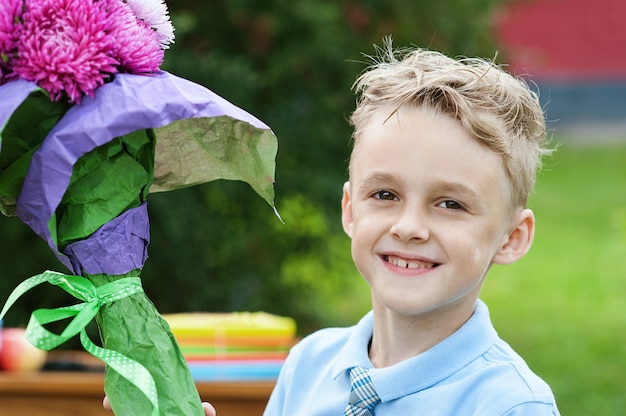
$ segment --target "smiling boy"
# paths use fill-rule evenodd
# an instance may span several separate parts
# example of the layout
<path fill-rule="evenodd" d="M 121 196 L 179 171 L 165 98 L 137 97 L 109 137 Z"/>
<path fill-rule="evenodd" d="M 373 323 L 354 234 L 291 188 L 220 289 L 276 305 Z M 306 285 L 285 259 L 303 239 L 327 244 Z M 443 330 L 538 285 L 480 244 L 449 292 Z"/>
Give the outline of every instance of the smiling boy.
<path fill-rule="evenodd" d="M 355 327 L 323 329 L 307 337 L 291 350 L 264 415 L 329 415 L 424 416 L 559 415 L 551 390 L 497 334 L 490 321 L 486 305 L 477 298 L 492 264 L 509 264 L 525 256 L 531 245 L 536 225 L 532 211 L 525 206 L 546 147 L 544 116 L 536 97 L 525 84 L 489 62 L 477 59 L 455 60 L 435 52 L 417 49 L 397 53 L 388 41 L 374 65 L 357 80 L 358 103 L 352 118 L 355 140 L 342 200 L 342 225 L 351 240 L 354 264 L 371 287 L 373 309 Z M 351 392 L 351 385 L 356 379 L 359 392 Z"/>

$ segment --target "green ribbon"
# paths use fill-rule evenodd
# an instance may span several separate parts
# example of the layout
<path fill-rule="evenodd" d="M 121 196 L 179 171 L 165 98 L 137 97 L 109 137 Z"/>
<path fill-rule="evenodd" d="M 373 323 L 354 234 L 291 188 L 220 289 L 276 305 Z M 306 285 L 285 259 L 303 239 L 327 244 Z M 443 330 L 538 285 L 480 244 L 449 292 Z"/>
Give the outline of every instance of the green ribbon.
<path fill-rule="evenodd" d="M 26 329 L 26 337 L 30 343 L 40 349 L 48 351 L 58 346 L 80 333 L 80 341 L 86 351 L 105 362 L 107 366 L 117 372 L 138 388 L 150 401 L 154 405 L 153 416 L 159 416 L 158 399 L 156 385 L 152 376 L 146 368 L 141 364 L 116 351 L 105 349 L 97 346 L 89 338 L 85 330 L 86 326 L 94 319 L 102 306 L 144 291 L 139 277 L 128 277 L 119 279 L 98 287 L 84 277 L 72 275 L 66 275 L 51 271 L 46 271 L 24 281 L 13 290 L 0 313 L 0 321 L 19 297 L 39 284 L 47 283 L 58 286 L 84 303 L 53 309 L 38 309 L 33 312 Z M 44 325 L 69 318 L 73 318 L 60 335 L 48 331 Z"/>

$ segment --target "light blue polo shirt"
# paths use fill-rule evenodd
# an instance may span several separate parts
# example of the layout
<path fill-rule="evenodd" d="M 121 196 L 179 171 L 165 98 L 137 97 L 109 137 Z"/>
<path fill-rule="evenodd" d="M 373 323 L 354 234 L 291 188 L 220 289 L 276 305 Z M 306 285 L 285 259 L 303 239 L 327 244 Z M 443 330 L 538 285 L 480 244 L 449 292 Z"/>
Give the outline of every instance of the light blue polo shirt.
<path fill-rule="evenodd" d="M 345 409 L 350 391 L 349 368 L 356 366 L 370 368 L 370 377 L 382 401 L 375 407 L 375 416 L 559 416 L 552 392 L 547 384 L 530 370 L 521 357 L 506 343 L 499 338 L 491 323 L 486 305 L 478 299 L 473 316 L 456 332 L 424 353 L 385 368 L 374 368 L 368 356 L 368 345 L 373 333 L 373 313 L 369 313 L 355 326 L 348 328 L 328 328 L 313 333 L 293 347 L 282 369 L 263 416 L 342 416 Z"/>

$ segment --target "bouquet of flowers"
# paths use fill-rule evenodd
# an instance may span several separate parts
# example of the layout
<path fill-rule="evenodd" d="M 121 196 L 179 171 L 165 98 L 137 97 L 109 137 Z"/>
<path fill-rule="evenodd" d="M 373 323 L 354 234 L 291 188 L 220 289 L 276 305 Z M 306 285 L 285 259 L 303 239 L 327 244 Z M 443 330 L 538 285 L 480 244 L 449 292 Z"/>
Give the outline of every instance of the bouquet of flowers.
<path fill-rule="evenodd" d="M 57 285 L 81 301 L 77 304 L 55 309 L 34 310 L 26 331 L 30 343 L 49 351 L 77 334 L 86 350 L 106 362 L 105 391 L 116 415 L 203 415 L 202 404 L 180 349 L 169 328 L 143 291 L 140 274 L 147 257 L 149 225 L 146 201 L 149 193 L 176 189 L 218 179 L 242 180 L 246 182 L 273 207 L 274 161 L 277 149 L 276 137 L 264 123 L 204 87 L 161 70 L 165 50 L 175 37 L 165 4 L 160 0 L 1 0 L 0 5 L 0 212 L 18 217 L 44 239 L 70 273 L 46 271 L 17 285 L 0 314 L 0 320 L 18 297 L 42 282 Z M 99 326 L 101 346 L 90 340 L 84 328 L 95 318 Z M 55 321 L 70 321 L 60 335 L 45 328 Z"/>

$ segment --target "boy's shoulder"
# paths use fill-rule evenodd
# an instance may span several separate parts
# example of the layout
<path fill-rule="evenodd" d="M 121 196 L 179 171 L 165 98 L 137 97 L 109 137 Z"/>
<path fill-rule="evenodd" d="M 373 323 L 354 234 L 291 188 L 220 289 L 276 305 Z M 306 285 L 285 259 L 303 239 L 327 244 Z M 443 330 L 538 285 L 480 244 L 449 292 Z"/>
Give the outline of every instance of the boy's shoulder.
<path fill-rule="evenodd" d="M 499 338 L 491 324 L 486 306 L 479 301 L 475 315 L 460 330 L 428 351 L 389 367 L 373 369 L 370 373 L 375 384 L 379 384 L 387 398 L 392 401 L 387 405 L 399 414 L 411 414 L 409 410 L 422 406 L 426 403 L 438 403 L 440 411 L 443 402 L 450 404 L 449 412 L 439 414 L 505 414 L 512 412 L 538 408 L 545 409 L 537 414 L 544 414 L 546 408 L 550 414 L 558 414 L 551 389 L 506 342 Z M 309 335 L 293 348 L 290 354 L 290 371 L 306 377 L 332 379 L 337 376 L 338 371 L 356 362 L 367 360 L 367 346 L 373 330 L 373 318 L 370 312 L 355 326 L 343 328 L 330 328 L 319 330 Z"/>
<path fill-rule="evenodd" d="M 548 384 L 530 368 L 526 362 L 508 343 L 498 338 L 490 348 L 470 363 L 457 374 L 453 374 L 449 379 L 442 382 L 442 386 L 460 383 L 466 386 L 459 392 L 462 397 L 469 398 L 473 397 L 478 408 L 484 410 L 485 414 L 490 414 L 496 410 L 500 412 L 509 411 L 514 412 L 516 406 L 551 408 L 553 414 L 558 415 L 554 396 Z"/>

